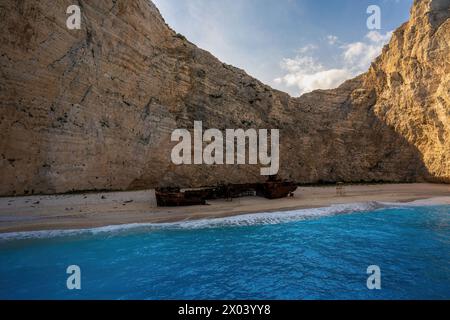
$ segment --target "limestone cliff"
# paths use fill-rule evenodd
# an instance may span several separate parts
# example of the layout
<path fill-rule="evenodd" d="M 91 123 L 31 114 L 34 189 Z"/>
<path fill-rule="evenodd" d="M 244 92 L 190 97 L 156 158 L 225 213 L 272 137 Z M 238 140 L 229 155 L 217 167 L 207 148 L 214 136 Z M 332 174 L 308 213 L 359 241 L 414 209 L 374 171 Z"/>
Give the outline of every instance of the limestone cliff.
<path fill-rule="evenodd" d="M 154 5 L 146 0 L 127 1 L 123 0 L 77 1 L 82 10 L 82 30 L 66 29 L 66 9 L 73 1 L 7 1 L 0 2 L 1 47 L 0 114 L 0 195 L 14 195 L 34 193 L 56 193 L 87 190 L 121 190 L 171 185 L 190 186 L 212 185 L 225 182 L 251 182 L 264 180 L 257 166 L 174 166 L 170 159 L 171 148 L 170 135 L 175 128 L 192 128 L 194 120 L 202 120 L 205 128 L 280 128 L 280 176 L 302 183 L 329 181 L 412 181 L 431 180 L 450 181 L 449 150 L 450 121 L 449 92 L 449 1 L 437 0 L 417 1 L 412 10 L 411 20 L 396 31 L 392 41 L 368 72 L 334 90 L 320 90 L 295 98 L 266 86 L 241 70 L 222 63 L 206 51 L 200 49 L 169 28 Z"/>
<path fill-rule="evenodd" d="M 375 87 L 377 98 L 374 111 L 378 118 L 391 127 L 411 144 L 417 148 L 430 175 L 434 180 L 450 182 L 450 30 L 450 0 L 436 0 L 430 1 L 416 0 L 411 12 L 410 21 L 399 28 L 394 34 L 390 43 L 372 66 L 366 76 L 366 87 Z"/>

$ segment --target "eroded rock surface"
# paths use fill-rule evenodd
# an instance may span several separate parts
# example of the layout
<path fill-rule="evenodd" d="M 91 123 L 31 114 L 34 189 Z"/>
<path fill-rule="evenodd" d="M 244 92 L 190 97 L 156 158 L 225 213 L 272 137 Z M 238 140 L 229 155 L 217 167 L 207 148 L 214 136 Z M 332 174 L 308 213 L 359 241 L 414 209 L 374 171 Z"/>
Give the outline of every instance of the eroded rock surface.
<path fill-rule="evenodd" d="M 176 166 L 171 163 L 170 154 L 174 143 L 170 142 L 170 133 L 177 128 L 192 128 L 194 121 L 203 121 L 204 128 L 276 128 L 280 129 L 281 157 L 279 176 L 302 183 L 345 181 L 450 181 L 450 71 L 450 39 L 449 0 L 417 0 L 412 10 L 411 20 L 396 31 L 391 42 L 367 73 L 345 83 L 337 89 L 317 91 L 295 98 L 264 85 L 241 70 L 223 63 L 207 52 L 198 48 L 168 27 L 155 6 L 147 0 L 128 1 L 124 0 L 78 1 L 83 13 L 81 30 L 67 30 L 65 9 L 74 1 L 6 1 L 0 2 L 1 47 L 0 114 L 0 195 L 15 195 L 35 193 L 56 193 L 91 190 L 123 190 L 173 185 L 189 187 L 231 183 L 264 181 L 257 166 Z"/>
<path fill-rule="evenodd" d="M 392 128 L 411 144 L 417 148 L 430 175 L 434 180 L 450 182 L 450 30 L 450 0 L 436 0 L 430 1 L 416 0 L 411 12 L 410 21 L 396 30 L 390 43 L 372 66 L 366 76 L 366 87 L 375 86 L 377 97 L 374 111 L 378 118 Z"/>

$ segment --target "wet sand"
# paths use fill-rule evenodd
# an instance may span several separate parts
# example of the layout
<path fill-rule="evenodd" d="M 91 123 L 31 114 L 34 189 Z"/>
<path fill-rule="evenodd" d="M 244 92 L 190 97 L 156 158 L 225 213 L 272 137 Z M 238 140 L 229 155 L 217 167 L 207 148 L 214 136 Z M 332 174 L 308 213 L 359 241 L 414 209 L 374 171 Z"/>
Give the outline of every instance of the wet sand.
<path fill-rule="evenodd" d="M 236 199 L 232 201 L 220 200 L 209 201 L 207 206 L 200 206 L 169 208 L 157 208 L 153 190 L 143 191 L 42 196 L 14 197 L 8 197 L 0 198 L 0 233 L 20 231 L 29 231 L 63 229 L 77 229 L 136 223 L 158 223 L 223 217 L 249 213 L 281 211 L 296 209 L 323 207 L 335 204 L 352 203 L 373 201 L 388 202 L 408 202 L 420 200 L 424 204 L 450 204 L 450 185 L 421 183 L 422 184 L 389 184 L 367 185 L 351 185 L 344 188 L 345 195 L 337 195 L 335 186 L 305 187 L 299 187 L 296 191 L 294 197 L 275 200 L 270 200 L 257 197 L 248 197 Z"/>

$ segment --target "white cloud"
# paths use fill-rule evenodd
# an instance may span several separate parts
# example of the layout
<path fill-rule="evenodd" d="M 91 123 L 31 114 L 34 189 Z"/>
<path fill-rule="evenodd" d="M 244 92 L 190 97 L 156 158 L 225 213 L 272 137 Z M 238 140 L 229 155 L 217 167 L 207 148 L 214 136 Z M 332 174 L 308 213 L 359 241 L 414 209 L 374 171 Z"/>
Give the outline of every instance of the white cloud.
<path fill-rule="evenodd" d="M 305 53 L 313 51 L 319 48 L 318 47 L 317 45 L 309 44 L 297 50 L 300 53 Z"/>
<path fill-rule="evenodd" d="M 326 89 L 335 87 L 352 76 L 346 69 L 326 69 L 316 58 L 309 56 L 301 56 L 299 55 L 293 59 L 284 59 L 281 64 L 282 68 L 287 71 L 286 75 L 273 81 L 278 84 L 283 84 L 289 87 L 296 86 L 301 94 L 312 91 L 316 89 Z"/>
<path fill-rule="evenodd" d="M 308 54 L 311 50 L 302 50 L 307 47 L 311 48 L 312 44 L 299 50 L 296 57 L 283 59 L 281 63 L 281 68 L 286 71 L 285 75 L 274 80 L 276 84 L 297 89 L 299 94 L 301 94 L 318 89 L 329 89 L 337 87 L 346 80 L 364 72 L 369 68 L 370 64 L 381 52 L 383 47 L 390 39 L 392 32 L 389 32 L 383 35 L 376 31 L 371 31 L 365 36 L 364 40 L 339 46 L 341 52 L 339 61 L 337 66 L 327 68 L 316 58 Z M 338 38 L 331 35 L 327 37 L 329 43 L 338 41 Z"/>
<path fill-rule="evenodd" d="M 393 32 L 392 31 L 388 32 L 384 35 L 381 34 L 377 31 L 370 31 L 365 37 L 369 39 L 373 42 L 386 43 L 390 40 L 391 37 Z"/>
<path fill-rule="evenodd" d="M 388 32 L 384 35 L 383 35 L 376 31 L 370 31 L 364 38 L 370 41 L 366 42 L 357 42 L 344 45 L 340 48 L 344 49 L 343 56 L 344 60 L 347 65 L 351 66 L 359 72 L 361 73 L 367 70 L 371 63 L 381 52 L 384 45 L 388 42 L 392 35 L 392 32 Z"/>
<path fill-rule="evenodd" d="M 328 35 L 327 38 L 328 43 L 331 45 L 333 45 L 337 43 L 338 39 L 338 37 L 333 35 Z"/>

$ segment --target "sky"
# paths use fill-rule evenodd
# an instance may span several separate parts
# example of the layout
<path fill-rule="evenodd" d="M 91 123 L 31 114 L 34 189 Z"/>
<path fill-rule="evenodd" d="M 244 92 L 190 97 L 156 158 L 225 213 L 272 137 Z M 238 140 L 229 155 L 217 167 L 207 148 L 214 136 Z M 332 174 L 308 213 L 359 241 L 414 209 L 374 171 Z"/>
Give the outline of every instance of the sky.
<path fill-rule="evenodd" d="M 208 51 L 224 62 L 245 70 L 248 74 L 273 87 L 296 96 L 317 89 L 327 89 L 336 87 L 344 81 L 364 72 L 369 68 L 371 61 L 381 53 L 382 48 L 389 40 L 393 31 L 408 19 L 413 0 L 153 0 L 169 26 L 199 47 Z M 380 29 L 370 30 L 367 25 L 367 20 L 373 13 L 366 13 L 370 5 L 377 5 L 380 9 Z"/>

